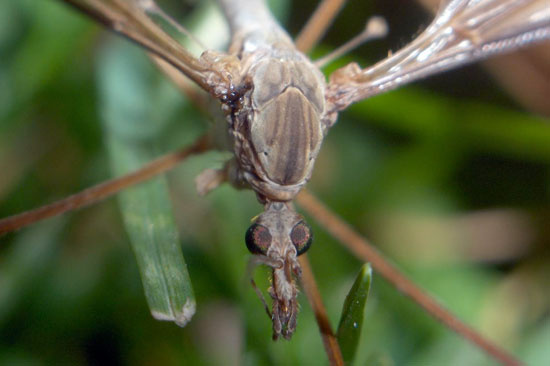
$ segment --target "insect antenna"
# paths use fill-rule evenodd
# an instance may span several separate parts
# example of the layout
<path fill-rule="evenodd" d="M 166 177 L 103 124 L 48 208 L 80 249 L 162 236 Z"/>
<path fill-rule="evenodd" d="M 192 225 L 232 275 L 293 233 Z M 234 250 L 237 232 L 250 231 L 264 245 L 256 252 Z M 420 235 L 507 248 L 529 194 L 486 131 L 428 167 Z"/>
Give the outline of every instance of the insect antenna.
<path fill-rule="evenodd" d="M 317 67 L 322 68 L 336 59 L 351 51 L 366 42 L 370 40 L 381 38 L 386 36 L 388 32 L 388 27 L 384 18 L 377 16 L 372 16 L 368 21 L 363 31 L 341 46 L 327 55 L 313 62 Z"/>

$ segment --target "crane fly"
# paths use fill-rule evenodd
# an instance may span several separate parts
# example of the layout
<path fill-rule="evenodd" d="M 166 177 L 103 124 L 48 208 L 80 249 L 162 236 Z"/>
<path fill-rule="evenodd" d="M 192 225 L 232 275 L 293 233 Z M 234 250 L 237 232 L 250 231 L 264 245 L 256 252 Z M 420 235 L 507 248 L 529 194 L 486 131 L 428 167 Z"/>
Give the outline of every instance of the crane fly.
<path fill-rule="evenodd" d="M 197 177 L 197 188 L 202 195 L 226 182 L 238 188 L 246 187 L 253 190 L 265 210 L 255 218 L 245 235 L 246 246 L 253 255 L 252 264 L 269 266 L 272 271 L 272 286 L 267 290 L 272 299 L 270 314 L 273 324 L 273 338 L 291 338 L 296 329 L 298 308 L 296 278 L 300 278 L 301 270 L 297 257 L 309 250 L 313 237 L 312 229 L 295 210 L 292 201 L 309 180 L 324 138 L 337 120 L 338 114 L 352 104 L 431 75 L 497 54 L 550 38 L 550 8 L 545 0 L 444 0 L 433 22 L 411 43 L 371 67 L 362 68 L 356 63 L 351 63 L 325 78 L 316 64 L 298 49 L 291 38 L 273 17 L 262 0 L 219 0 L 231 30 L 231 43 L 227 52 L 205 50 L 200 57 L 195 57 L 162 30 L 146 13 L 155 2 L 151 0 L 62 0 L 114 31 L 130 39 L 170 65 L 221 102 L 228 132 L 232 139 L 234 156 L 219 170 L 208 169 Z"/>

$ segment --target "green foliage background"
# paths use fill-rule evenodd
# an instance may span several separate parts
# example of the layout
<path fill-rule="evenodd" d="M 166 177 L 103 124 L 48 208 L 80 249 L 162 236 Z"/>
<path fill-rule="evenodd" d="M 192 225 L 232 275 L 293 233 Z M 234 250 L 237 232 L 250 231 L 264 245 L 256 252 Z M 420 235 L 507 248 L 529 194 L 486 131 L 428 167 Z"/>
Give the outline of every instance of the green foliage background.
<path fill-rule="evenodd" d="M 474 66 L 355 105 L 345 112 L 326 140 L 309 188 L 378 246 L 412 278 L 470 324 L 532 365 L 548 363 L 550 359 L 549 284 L 548 250 L 550 123 L 521 110 Z M 185 328 L 151 319 L 136 264 L 115 198 L 0 238 L 0 364 L 308 364 L 326 364 L 317 327 L 306 299 L 300 294 L 301 311 L 298 330 L 291 342 L 271 342 L 270 322 L 243 275 L 249 255 L 242 240 L 251 218 L 262 210 L 252 193 L 223 186 L 205 198 L 197 197 L 192 179 L 204 168 L 221 166 L 228 154 L 211 153 L 187 161 L 167 176 L 174 214 L 198 305 L 194 320 Z M 112 177 L 102 122 L 108 103 L 116 97 L 135 105 L 120 121 L 119 132 L 140 140 L 154 136 L 150 152 L 158 155 L 188 144 L 212 123 L 180 95 L 150 63 L 139 48 L 115 38 L 57 1 L 0 0 L 0 218 L 47 203 Z M 357 363 L 388 365 L 416 364 L 479 365 L 492 364 L 480 351 L 446 329 L 374 274 Z M 344 298 L 361 264 L 312 221 L 316 239 L 309 256 L 333 324 L 337 326 Z M 368 46 L 338 62 L 338 67 L 353 59 L 366 66 L 409 40 L 429 17 L 399 6 L 387 14 L 394 37 Z M 371 11 L 381 11 L 380 3 L 346 9 L 323 44 L 313 53 L 321 55 L 358 31 Z M 280 7 L 279 14 L 294 35 L 316 4 L 312 1 Z M 173 14 L 190 13 L 194 6 L 168 3 Z M 124 65 L 116 77 L 108 77 L 113 59 Z M 267 271 L 258 271 L 256 277 L 261 288 L 268 288 Z"/>

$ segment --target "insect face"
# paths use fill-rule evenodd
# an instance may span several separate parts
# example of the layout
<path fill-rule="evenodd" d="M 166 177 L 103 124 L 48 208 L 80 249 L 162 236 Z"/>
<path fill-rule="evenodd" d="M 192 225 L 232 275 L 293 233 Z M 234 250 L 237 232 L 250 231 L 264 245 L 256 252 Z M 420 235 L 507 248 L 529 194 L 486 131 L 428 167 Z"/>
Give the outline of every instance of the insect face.
<path fill-rule="evenodd" d="M 273 202 L 266 205 L 265 212 L 260 215 L 247 231 L 245 239 L 247 247 L 250 252 L 259 256 L 258 261 L 273 268 L 273 285 L 268 291 L 273 300 L 271 316 L 273 320 L 273 338 L 278 339 L 280 335 L 289 340 L 296 327 L 296 318 L 298 310 L 296 297 L 298 291 L 293 277 L 299 277 L 302 271 L 296 257 L 308 251 L 312 241 L 312 232 L 310 227 L 304 222 L 303 218 L 292 209 L 288 203 Z"/>

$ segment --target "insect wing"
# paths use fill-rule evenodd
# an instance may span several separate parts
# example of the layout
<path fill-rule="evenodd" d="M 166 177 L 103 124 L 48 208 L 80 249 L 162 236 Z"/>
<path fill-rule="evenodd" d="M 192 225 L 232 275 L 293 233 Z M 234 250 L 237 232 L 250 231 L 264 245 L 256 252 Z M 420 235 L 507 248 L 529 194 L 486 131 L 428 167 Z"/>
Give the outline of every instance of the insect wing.
<path fill-rule="evenodd" d="M 428 28 L 407 46 L 387 58 L 368 68 L 362 69 L 354 62 L 336 71 L 331 75 L 328 91 L 328 99 L 333 105 L 334 110 L 342 110 L 350 104 L 409 83 L 418 79 L 484 58 L 494 54 L 513 50 L 533 42 L 550 39 L 550 7 L 547 0 L 451 0 L 445 2 Z"/>
<path fill-rule="evenodd" d="M 192 55 L 148 17 L 139 4 L 139 0 L 62 0 L 110 29 L 130 39 L 170 64 L 187 76 L 205 90 L 210 91 L 211 87 L 206 81 L 209 75 L 208 65 Z"/>

